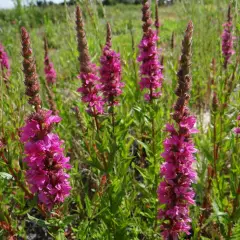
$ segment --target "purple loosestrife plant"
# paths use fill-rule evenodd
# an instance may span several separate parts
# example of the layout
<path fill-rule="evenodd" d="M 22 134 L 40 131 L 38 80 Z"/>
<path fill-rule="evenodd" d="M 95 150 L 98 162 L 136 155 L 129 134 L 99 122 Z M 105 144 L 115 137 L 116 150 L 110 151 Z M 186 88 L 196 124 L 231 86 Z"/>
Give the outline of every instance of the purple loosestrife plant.
<path fill-rule="evenodd" d="M 5 69 L 9 71 L 10 68 L 8 56 L 4 49 L 3 45 L 1 43 L 0 46 L 0 63 L 2 71 L 4 69 Z"/>
<path fill-rule="evenodd" d="M 235 37 L 232 34 L 232 28 L 233 28 L 231 12 L 231 6 L 229 6 L 228 11 L 228 18 L 227 22 L 223 24 L 224 29 L 222 35 L 222 54 L 224 58 L 224 63 L 223 65 L 226 70 L 228 64 L 231 62 L 230 59 L 231 57 L 235 52 L 233 48 L 233 45 Z"/>
<path fill-rule="evenodd" d="M 107 105 L 111 107 L 119 103 L 116 98 L 116 97 L 122 94 L 122 88 L 124 87 L 124 83 L 121 82 L 121 63 L 120 54 L 116 53 L 115 51 L 111 49 L 112 44 L 111 39 L 111 29 L 109 24 L 107 24 L 107 37 L 106 44 L 103 49 L 102 55 L 100 59 L 101 66 L 100 71 L 100 75 L 101 89 L 103 93 L 104 98 L 104 102 L 108 104 Z"/>
<path fill-rule="evenodd" d="M 155 0 L 155 23 L 154 24 L 156 29 L 157 35 L 158 36 L 159 36 L 159 32 L 160 24 L 158 10 L 158 0 Z"/>
<path fill-rule="evenodd" d="M 52 84 L 56 83 L 56 79 L 57 75 L 55 70 L 54 67 L 53 63 L 50 60 L 48 54 L 48 47 L 46 38 L 44 38 L 44 47 L 45 51 L 44 64 L 44 70 L 46 79 L 48 84 Z"/>
<path fill-rule="evenodd" d="M 137 60 L 141 62 L 140 71 L 141 78 L 140 85 L 140 90 L 148 89 L 149 93 L 145 94 L 145 100 L 151 101 L 160 97 L 161 93 L 160 89 L 162 88 L 163 74 L 162 72 L 163 68 L 159 61 L 159 56 L 157 46 L 158 37 L 156 31 L 151 30 L 152 21 L 150 15 L 150 8 L 148 0 L 143 0 L 143 8 L 142 6 L 143 17 L 142 19 L 144 23 L 142 27 L 143 31 L 143 37 L 139 45 L 140 53 Z"/>
<path fill-rule="evenodd" d="M 35 112 L 29 116 L 26 121 L 25 126 L 20 129 L 20 140 L 24 145 L 24 152 L 26 156 L 23 160 L 27 163 L 28 169 L 26 175 L 27 181 L 33 194 L 37 194 L 39 201 L 45 205 L 50 210 L 57 204 L 61 203 L 70 193 L 71 188 L 68 180 L 69 175 L 65 173 L 65 170 L 70 168 L 69 162 L 69 158 L 64 156 L 64 150 L 62 146 L 63 142 L 57 134 L 52 133 L 53 124 L 61 122 L 61 117 L 52 115 L 52 111 L 42 109 L 41 104 L 41 100 L 39 96 L 39 85 L 35 62 L 32 56 L 32 50 L 30 44 L 30 38 L 28 33 L 25 28 L 21 28 L 23 64 L 23 70 L 25 77 L 26 93 L 30 98 L 29 103 L 35 107 Z"/>
<path fill-rule="evenodd" d="M 88 104 L 87 112 L 92 116 L 96 116 L 103 113 L 103 105 L 104 103 L 102 98 L 99 93 L 101 87 L 99 83 L 99 78 L 97 74 L 97 69 L 96 65 L 91 62 L 88 47 L 85 33 L 84 29 L 84 25 L 80 8 L 77 5 L 76 12 L 76 25 L 78 44 L 78 50 L 80 54 L 79 56 L 80 68 L 80 73 L 79 78 L 82 82 L 82 86 L 78 90 L 82 95 L 82 101 Z"/>
<path fill-rule="evenodd" d="M 234 129 L 234 131 L 237 135 L 240 134 L 240 127 L 238 127 Z M 240 115 L 238 115 L 237 120 L 239 123 L 240 119 Z"/>
<path fill-rule="evenodd" d="M 4 49 L 3 45 L 0 42 L 0 67 L 2 76 L 7 88 L 8 88 L 8 81 L 10 74 L 10 68 L 9 59 L 7 54 L 5 50 Z"/>
<path fill-rule="evenodd" d="M 44 62 L 45 66 L 45 78 L 46 76 L 45 86 L 47 91 L 48 101 L 49 105 L 51 110 L 54 115 L 57 115 L 58 113 L 57 107 L 54 98 L 55 100 L 54 92 L 53 94 L 52 86 L 56 81 L 56 72 L 53 67 L 53 63 L 52 65 L 49 61 L 48 54 L 48 46 L 46 37 L 44 37 L 44 42 L 45 58 Z"/>
<path fill-rule="evenodd" d="M 55 71 L 53 63 L 51 62 L 50 61 L 48 56 L 46 56 L 44 60 L 45 68 L 44 68 L 46 79 L 48 83 L 48 84 L 52 84 L 56 83 L 56 71 Z"/>
<path fill-rule="evenodd" d="M 180 68 L 178 72 L 178 87 L 176 91 L 178 98 L 174 108 L 174 113 L 172 114 L 175 124 L 167 124 L 166 129 L 169 133 L 169 137 L 164 142 L 164 151 L 161 156 L 165 159 L 165 163 L 161 167 L 161 175 L 163 179 L 159 186 L 157 191 L 160 204 L 165 204 L 165 208 L 159 210 L 158 218 L 163 220 L 161 228 L 163 238 L 167 240 L 177 240 L 180 233 L 184 233 L 189 234 L 191 220 L 189 216 L 189 206 L 194 204 L 194 192 L 191 185 L 196 179 L 196 173 L 192 166 L 193 162 L 195 161 L 194 154 L 197 151 L 191 138 L 191 134 L 198 132 L 194 127 L 196 122 L 196 118 L 190 114 L 187 104 L 190 97 L 188 92 L 189 92 L 191 81 L 190 73 L 191 57 L 191 48 L 193 28 L 192 22 L 189 22 L 182 44 L 182 53 L 180 63 Z"/>

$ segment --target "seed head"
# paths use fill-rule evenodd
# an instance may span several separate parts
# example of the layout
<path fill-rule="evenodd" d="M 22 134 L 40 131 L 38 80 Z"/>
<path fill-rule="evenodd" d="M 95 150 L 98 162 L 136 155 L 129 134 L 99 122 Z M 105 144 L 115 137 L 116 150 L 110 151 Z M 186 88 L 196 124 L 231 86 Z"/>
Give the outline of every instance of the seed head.
<path fill-rule="evenodd" d="M 32 50 L 30 41 L 30 37 L 27 31 L 23 26 L 21 29 L 22 55 L 23 57 L 23 72 L 25 77 L 26 95 L 29 96 L 29 104 L 33 105 L 37 113 L 41 108 L 41 100 L 39 94 L 40 87 L 36 70 L 36 64 L 34 59 L 32 55 L 33 55 L 33 51 Z"/>

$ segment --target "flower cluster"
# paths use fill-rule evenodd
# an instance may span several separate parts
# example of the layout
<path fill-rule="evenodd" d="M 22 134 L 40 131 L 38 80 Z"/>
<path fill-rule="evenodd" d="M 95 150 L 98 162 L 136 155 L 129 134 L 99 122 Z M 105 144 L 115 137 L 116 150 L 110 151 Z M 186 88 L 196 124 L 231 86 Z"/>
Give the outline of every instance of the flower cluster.
<path fill-rule="evenodd" d="M 167 131 L 171 134 L 164 142 L 164 151 L 162 155 L 166 162 L 161 167 L 161 176 L 164 177 L 164 181 L 160 183 L 158 190 L 158 197 L 161 204 L 166 204 L 166 208 L 159 210 L 159 218 L 167 220 L 169 221 L 162 224 L 162 234 L 165 240 L 171 235 L 174 239 L 178 239 L 177 237 L 180 232 L 184 232 L 188 235 L 190 227 L 188 223 L 192 221 L 189 217 L 189 205 L 194 204 L 194 192 L 190 185 L 196 180 L 196 174 L 192 167 L 194 160 L 193 154 L 196 152 L 193 142 L 189 138 L 190 134 L 197 132 L 194 126 L 196 119 L 192 116 L 188 116 L 186 107 L 184 110 L 184 116 L 179 123 L 178 130 L 172 125 L 167 124 Z"/>
<path fill-rule="evenodd" d="M 184 37 L 182 54 L 180 62 L 181 67 L 178 73 L 178 87 L 176 91 L 178 99 L 174 107 L 173 119 L 175 120 L 176 124 L 167 124 L 166 129 L 169 133 L 169 137 L 164 142 L 164 151 L 161 156 L 165 159 L 165 163 L 161 167 L 161 175 L 163 179 L 159 186 L 157 191 L 160 204 L 165 204 L 165 208 L 159 210 L 159 218 L 164 220 L 161 226 L 162 234 L 164 239 L 178 239 L 179 234 L 182 232 L 189 234 L 191 220 L 189 217 L 189 206 L 194 203 L 194 192 L 190 185 L 196 180 L 196 173 L 193 168 L 192 165 L 195 160 L 194 155 L 196 150 L 190 136 L 198 131 L 194 127 L 196 122 L 196 118 L 190 115 L 187 105 L 190 97 L 188 93 L 190 87 L 191 79 L 189 75 L 189 68 L 191 64 L 190 60 L 191 52 L 191 43 L 193 27 L 192 23 L 190 22 L 186 31 L 185 37 Z"/>
<path fill-rule="evenodd" d="M 54 68 L 54 66 L 52 62 L 50 62 L 49 57 L 50 56 L 46 55 L 44 61 L 44 66 L 45 64 L 44 70 L 47 82 L 49 83 L 47 84 L 54 84 L 56 81 L 56 72 Z"/>
<path fill-rule="evenodd" d="M 50 209 L 56 204 L 63 202 L 65 198 L 69 195 L 71 187 L 68 181 L 69 176 L 64 170 L 70 168 L 69 162 L 69 158 L 64 156 L 64 150 L 62 147 L 63 141 L 61 141 L 58 135 L 51 132 L 54 123 L 58 123 L 62 120 L 59 116 L 53 115 L 51 111 L 41 110 L 39 112 L 31 115 L 26 122 L 25 126 L 20 129 L 20 141 L 24 144 L 25 154 L 26 156 L 24 160 L 27 164 L 28 168 L 26 175 L 32 194 L 38 194 L 39 201 L 43 203 Z"/>
<path fill-rule="evenodd" d="M 97 74 L 97 67 L 96 65 L 92 63 L 88 63 L 88 67 L 91 68 L 91 72 L 87 73 L 87 72 L 82 71 L 78 77 L 82 82 L 82 86 L 76 90 L 82 94 L 82 101 L 89 104 L 88 105 L 87 112 L 91 115 L 95 116 L 101 114 L 104 112 L 103 107 L 104 103 L 102 97 L 98 95 L 101 88 L 101 87 L 99 83 L 99 78 Z"/>
<path fill-rule="evenodd" d="M 0 65 L 2 70 L 4 69 L 9 70 L 10 68 L 8 56 L 4 49 L 3 45 L 0 44 Z"/>
<path fill-rule="evenodd" d="M 84 25 L 80 8 L 77 5 L 76 12 L 76 25 L 78 44 L 78 50 L 80 54 L 79 58 L 80 66 L 80 74 L 78 78 L 82 80 L 82 86 L 78 90 L 82 95 L 82 101 L 88 104 L 87 112 L 91 115 L 96 116 L 103 113 L 103 108 L 104 102 L 102 98 L 99 94 L 101 88 L 99 82 L 99 78 L 97 74 L 97 69 L 96 65 L 91 62 L 85 33 L 84 29 Z"/>
<path fill-rule="evenodd" d="M 234 131 L 236 134 L 240 134 L 240 127 L 238 127 L 234 129 Z M 237 118 L 238 121 L 240 121 L 240 114 Z"/>
<path fill-rule="evenodd" d="M 116 105 L 119 102 L 114 98 L 122 94 L 122 88 L 124 87 L 124 83 L 121 82 L 121 65 L 120 54 L 116 53 L 115 51 L 111 49 L 111 31 L 109 23 L 107 26 L 107 41 L 105 46 L 103 49 L 103 53 L 100 59 L 101 66 L 100 71 L 100 81 L 102 86 L 101 87 L 102 93 L 103 91 L 104 101 L 110 106 Z"/>
<path fill-rule="evenodd" d="M 235 37 L 232 34 L 232 26 L 233 28 L 231 12 L 231 8 L 229 5 L 228 14 L 228 20 L 227 22 L 223 24 L 224 29 L 222 35 L 222 52 L 224 59 L 224 68 L 227 68 L 227 64 L 230 63 L 230 59 L 231 57 L 235 52 L 233 48 L 233 45 Z"/>
<path fill-rule="evenodd" d="M 3 80 L 8 90 L 9 86 L 9 82 L 10 70 L 10 66 L 8 56 L 4 49 L 3 45 L 0 44 L 0 71 L 2 75 Z"/>
<path fill-rule="evenodd" d="M 151 21 L 150 14 L 149 5 L 148 1 L 143 1 L 143 9 L 142 7 L 143 15 L 143 30 L 144 34 L 139 46 L 140 53 L 137 59 L 141 63 L 140 70 L 141 80 L 139 84 L 141 90 L 145 89 L 149 89 L 149 93 L 145 94 L 145 100 L 150 101 L 160 97 L 161 93 L 160 89 L 162 85 L 163 78 L 163 74 L 162 72 L 163 68 L 159 61 L 159 57 L 157 45 L 158 37 L 156 32 L 151 29 L 152 22 Z"/>

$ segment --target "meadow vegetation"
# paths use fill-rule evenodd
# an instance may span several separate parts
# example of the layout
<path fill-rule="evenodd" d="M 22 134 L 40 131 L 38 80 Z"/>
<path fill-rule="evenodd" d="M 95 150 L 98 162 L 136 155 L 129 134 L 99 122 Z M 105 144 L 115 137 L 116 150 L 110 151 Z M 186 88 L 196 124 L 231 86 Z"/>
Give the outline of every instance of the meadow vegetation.
<path fill-rule="evenodd" d="M 39 239 L 34 237 L 39 236 L 43 239 L 97 239 L 127 239 L 162 239 L 161 231 L 162 220 L 157 218 L 157 212 L 165 206 L 158 203 L 157 188 L 163 179 L 158 172 L 164 161 L 161 155 L 164 151 L 163 142 L 169 134 L 165 131 L 167 123 L 173 123 L 171 114 L 177 98 L 175 91 L 178 85 L 177 72 L 181 66 L 180 58 L 184 33 L 190 19 L 193 23 L 191 72 L 192 80 L 189 105 L 191 113 L 196 116 L 196 128 L 200 131 L 192 136 L 196 149 L 194 168 L 197 173 L 197 179 L 193 186 L 195 193 L 195 204 L 190 207 L 191 227 L 189 235 L 180 234 L 177 239 L 240 239 L 240 191 L 239 138 L 235 131 L 239 124 L 237 118 L 240 111 L 239 67 L 240 37 L 240 2 L 225 0 L 182 0 L 170 6 L 159 6 L 160 29 L 159 34 L 160 60 L 164 67 L 163 74 L 162 95 L 152 104 L 144 100 L 144 93 L 139 86 L 140 81 L 138 56 L 139 52 L 138 46 L 142 38 L 142 16 L 141 5 L 130 5 L 119 4 L 111 6 L 104 6 L 97 1 L 80 1 L 79 5 L 82 10 L 91 61 L 100 67 L 100 59 L 106 38 L 106 23 L 110 23 L 112 30 L 112 48 L 121 55 L 123 93 L 118 98 L 120 104 L 114 107 L 114 114 L 109 110 L 97 117 L 99 126 L 97 128 L 95 119 L 86 112 L 86 106 L 77 90 L 81 85 L 81 81 L 78 77 L 80 69 L 76 24 L 75 6 L 24 7 L 20 5 L 10 10 L 0 10 L 0 42 L 10 58 L 10 74 L 7 84 L 1 76 L 0 95 L 0 239 Z M 43 108 L 50 109 L 49 98 L 55 102 L 58 113 L 62 120 L 53 130 L 64 142 L 64 154 L 70 158 L 71 169 L 67 171 L 70 176 L 71 193 L 64 202 L 50 209 L 38 202 L 38 195 L 28 194 L 30 185 L 26 183 L 27 164 L 23 161 L 25 157 L 24 146 L 19 136 L 26 119 L 34 110 L 25 94 L 24 76 L 22 62 L 21 27 L 25 27 L 29 33 L 40 84 L 40 93 Z M 231 58 L 231 62 L 225 67 L 222 52 L 222 40 L 223 24 L 227 21 L 229 3 L 233 20 L 234 49 L 235 53 Z M 54 65 L 57 75 L 56 84 L 50 86 L 50 96 L 44 73 L 44 37 L 48 43 L 48 55 Z M 152 17 L 154 21 L 155 6 L 152 0 Z"/>

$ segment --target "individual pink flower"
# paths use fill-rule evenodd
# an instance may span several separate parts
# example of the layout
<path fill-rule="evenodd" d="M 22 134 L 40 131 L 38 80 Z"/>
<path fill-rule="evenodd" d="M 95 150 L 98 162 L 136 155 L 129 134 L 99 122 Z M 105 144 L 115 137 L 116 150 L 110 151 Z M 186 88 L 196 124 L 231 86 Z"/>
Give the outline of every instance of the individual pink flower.
<path fill-rule="evenodd" d="M 174 107 L 173 119 L 175 120 L 175 124 L 166 124 L 166 131 L 170 134 L 164 142 L 164 151 L 161 156 L 163 157 L 165 161 L 162 165 L 160 170 L 160 174 L 163 179 L 159 186 L 157 191 L 159 202 L 166 206 L 158 211 L 158 217 L 163 220 L 161 227 L 162 235 L 165 240 L 171 239 L 176 240 L 179 238 L 179 234 L 182 233 L 190 234 L 191 225 L 190 224 L 191 220 L 189 216 L 189 206 L 195 203 L 194 198 L 195 194 L 191 186 L 196 180 L 197 176 L 192 164 L 196 161 L 194 155 L 197 151 L 191 138 L 191 135 L 198 132 L 195 126 L 196 122 L 196 118 L 190 114 L 187 104 L 190 98 L 189 93 L 191 78 L 189 74 L 191 63 L 190 58 L 185 56 L 191 56 L 191 47 L 193 27 L 192 22 L 189 22 L 183 42 L 182 55 L 180 61 L 180 68 L 178 72 L 178 87 L 175 92 L 178 97 L 177 101 Z"/>
<path fill-rule="evenodd" d="M 23 160 L 27 163 L 28 169 L 26 175 L 28 184 L 30 185 L 31 192 L 38 195 L 39 201 L 45 204 L 50 210 L 55 205 L 63 201 L 70 193 L 71 188 L 68 179 L 69 175 L 65 173 L 65 170 L 70 168 L 69 160 L 70 159 L 64 156 L 64 150 L 62 146 L 63 142 L 58 135 L 51 132 L 54 124 L 61 121 L 60 116 L 52 115 L 52 111 L 39 110 L 39 112 L 31 115 L 27 120 L 25 126 L 20 129 L 20 139 L 24 146 L 25 151 L 24 152 L 26 156 Z"/>
<path fill-rule="evenodd" d="M 163 76 L 163 68 L 159 61 L 159 55 L 157 45 L 158 37 L 156 31 L 151 30 L 152 21 L 150 15 L 149 5 L 148 1 L 143 1 L 143 9 L 142 7 L 143 15 L 143 32 L 144 34 L 139 46 L 140 53 L 137 59 L 141 63 L 140 70 L 141 79 L 140 84 L 140 90 L 148 89 L 149 93 L 145 94 L 145 100 L 150 101 L 154 99 L 159 98 L 161 94 L 160 90 L 162 86 Z"/>
<path fill-rule="evenodd" d="M 231 57 L 235 52 L 233 48 L 233 46 L 235 38 L 232 34 L 232 28 L 233 28 L 231 12 L 231 8 L 229 5 L 228 12 L 228 20 L 227 22 L 223 24 L 224 29 L 222 35 L 222 54 L 224 58 L 224 68 L 227 68 L 227 63 L 228 65 L 231 61 L 230 60 Z"/>
<path fill-rule="evenodd" d="M 107 39 L 105 47 L 103 49 L 102 55 L 100 59 L 101 66 L 100 71 L 100 75 L 101 89 L 103 93 L 104 98 L 104 102 L 105 102 L 109 105 L 107 106 L 112 106 L 118 104 L 116 97 L 122 94 L 122 88 L 124 87 L 124 83 L 121 82 L 121 63 L 120 54 L 116 53 L 115 51 L 111 49 L 111 29 L 109 24 L 107 24 Z"/>
<path fill-rule="evenodd" d="M 52 62 L 50 62 L 49 58 L 48 54 L 46 57 L 45 55 L 44 64 L 45 65 L 44 70 L 46 78 L 48 84 L 52 84 L 56 83 L 56 79 L 57 75 Z"/>

